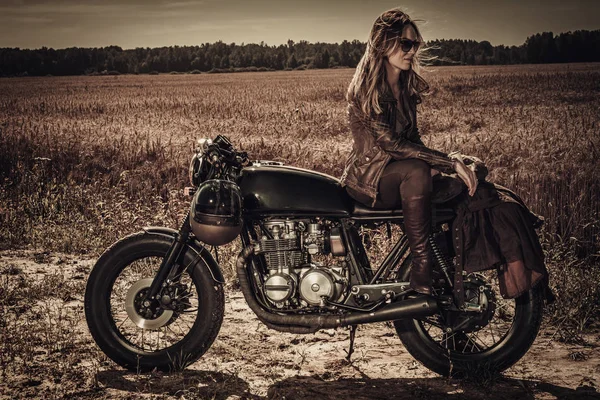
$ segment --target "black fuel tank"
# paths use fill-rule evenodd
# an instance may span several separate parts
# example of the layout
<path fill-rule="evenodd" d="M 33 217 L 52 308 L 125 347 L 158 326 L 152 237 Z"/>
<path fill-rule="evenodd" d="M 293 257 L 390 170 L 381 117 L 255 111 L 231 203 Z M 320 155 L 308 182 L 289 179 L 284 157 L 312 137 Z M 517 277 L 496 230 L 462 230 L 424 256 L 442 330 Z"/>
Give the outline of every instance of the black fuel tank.
<path fill-rule="evenodd" d="M 256 215 L 301 216 L 317 215 L 326 216 L 346 217 L 350 215 L 353 202 L 346 192 L 340 185 L 339 180 L 326 174 L 304 169 L 288 166 L 264 165 L 266 166 L 254 166 L 243 169 L 237 182 L 241 190 L 245 212 Z"/>

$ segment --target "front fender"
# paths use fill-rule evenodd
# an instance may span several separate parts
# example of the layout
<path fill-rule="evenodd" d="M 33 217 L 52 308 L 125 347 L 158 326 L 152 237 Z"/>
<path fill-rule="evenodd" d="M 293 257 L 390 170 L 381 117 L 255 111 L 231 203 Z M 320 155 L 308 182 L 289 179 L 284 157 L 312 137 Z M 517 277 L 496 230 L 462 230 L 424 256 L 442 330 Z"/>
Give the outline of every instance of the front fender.
<path fill-rule="evenodd" d="M 214 282 L 224 284 L 225 282 L 219 266 L 207 249 L 198 242 L 194 240 L 189 240 L 186 245 L 200 257 L 208 267 Z M 145 233 L 152 234 L 158 234 L 167 236 L 175 239 L 179 233 L 177 230 L 168 227 L 152 226 L 142 228 Z"/>

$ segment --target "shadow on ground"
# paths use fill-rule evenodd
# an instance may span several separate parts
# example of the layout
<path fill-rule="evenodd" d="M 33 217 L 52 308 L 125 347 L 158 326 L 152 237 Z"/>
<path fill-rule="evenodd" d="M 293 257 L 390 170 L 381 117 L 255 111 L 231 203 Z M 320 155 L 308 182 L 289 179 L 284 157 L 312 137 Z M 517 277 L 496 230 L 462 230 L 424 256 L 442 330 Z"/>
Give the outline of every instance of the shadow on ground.
<path fill-rule="evenodd" d="M 593 386 L 583 386 L 573 389 L 531 380 L 521 380 L 501 377 L 494 381 L 480 385 L 465 381 L 440 378 L 405 379 L 342 379 L 334 381 L 325 381 L 317 376 L 289 378 L 276 383 L 269 388 L 268 399 L 284 399 L 288 400 L 303 399 L 329 399 L 352 398 L 353 400 L 368 399 L 464 399 L 471 400 L 488 399 L 525 399 L 534 398 L 545 393 L 559 399 L 572 400 L 600 400 L 600 395 Z"/>
<path fill-rule="evenodd" d="M 539 381 L 499 377 L 493 380 L 481 383 L 474 383 L 468 380 L 437 378 L 372 379 L 364 378 L 325 380 L 319 376 L 298 376 L 276 382 L 268 390 L 266 398 L 291 400 L 304 399 L 331 399 L 350 398 L 354 400 L 393 399 L 460 399 L 473 400 L 528 399 L 551 396 L 563 400 L 600 400 L 600 394 L 593 386 L 583 386 L 573 389 Z M 218 372 L 202 371 L 187 371 L 170 374 L 155 373 L 145 374 L 137 374 L 121 370 L 110 370 L 97 373 L 97 382 L 107 390 L 111 389 L 132 394 L 153 394 L 179 397 L 206 398 L 224 400 L 229 398 L 254 399 L 265 399 L 260 396 L 251 394 L 248 383 L 235 375 Z"/>
<path fill-rule="evenodd" d="M 234 375 L 219 372 L 203 371 L 186 371 L 170 374 L 157 373 L 139 374 L 121 370 L 110 370 L 97 373 L 98 383 L 106 389 L 114 389 L 125 392 L 144 394 L 149 393 L 179 397 L 204 398 L 223 400 L 232 396 L 247 399 L 260 399 L 260 397 L 250 394 L 247 382 Z"/>

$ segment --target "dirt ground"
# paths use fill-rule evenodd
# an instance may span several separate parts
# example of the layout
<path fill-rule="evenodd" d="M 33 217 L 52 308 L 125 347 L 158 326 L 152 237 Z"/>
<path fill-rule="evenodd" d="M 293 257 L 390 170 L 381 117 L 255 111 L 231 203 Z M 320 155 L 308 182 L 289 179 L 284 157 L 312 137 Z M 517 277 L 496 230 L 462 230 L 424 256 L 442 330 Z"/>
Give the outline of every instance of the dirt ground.
<path fill-rule="evenodd" d="M 345 359 L 349 341 L 349 331 L 345 329 L 321 331 L 313 335 L 292 335 L 270 330 L 260 323 L 247 306 L 239 290 L 227 287 L 225 316 L 218 338 L 205 356 L 181 373 L 166 374 L 160 373 L 138 374 L 125 371 L 100 353 L 87 330 L 83 310 L 83 287 L 95 260 L 61 254 L 37 253 L 29 251 L 0 251 L 0 300 L 3 312 L 0 318 L 0 347 L 4 353 L 0 378 L 0 398 L 121 398 L 310 399 L 420 399 L 439 398 L 482 399 L 532 398 L 541 399 L 600 399 L 600 331 L 592 330 L 565 341 L 558 327 L 546 324 L 527 355 L 502 375 L 477 382 L 443 378 L 429 371 L 413 359 L 401 344 L 391 324 L 380 323 L 360 326 L 357 332 L 355 350 L 350 362 Z M 17 319 L 13 315 L 19 305 L 9 299 L 17 299 L 15 288 L 28 286 L 25 282 L 37 282 L 35 304 Z M 49 297 L 41 288 L 53 281 Z M 35 343 L 31 356 L 27 355 L 28 343 Z M 19 331 L 20 326 L 33 332 Z M 24 320 L 23 315 L 37 322 Z"/>

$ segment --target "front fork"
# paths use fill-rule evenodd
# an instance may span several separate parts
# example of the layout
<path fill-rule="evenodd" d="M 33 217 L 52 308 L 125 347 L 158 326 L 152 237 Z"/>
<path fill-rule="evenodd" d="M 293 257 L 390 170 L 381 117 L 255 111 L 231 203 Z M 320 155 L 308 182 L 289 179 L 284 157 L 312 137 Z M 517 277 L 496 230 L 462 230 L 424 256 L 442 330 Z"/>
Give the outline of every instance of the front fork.
<path fill-rule="evenodd" d="M 188 240 L 190 236 L 191 228 L 189 221 L 190 216 L 188 212 L 181 226 L 177 235 L 170 248 L 164 257 L 159 268 L 158 272 L 154 278 L 150 287 L 144 299 L 150 301 L 156 299 L 162 287 L 166 285 L 166 281 L 169 277 L 173 278 L 179 276 L 183 271 L 179 270 L 184 268 L 177 262 L 180 258 L 186 246 Z"/>

